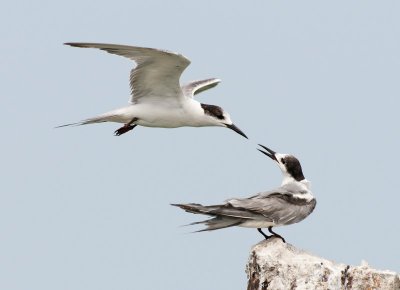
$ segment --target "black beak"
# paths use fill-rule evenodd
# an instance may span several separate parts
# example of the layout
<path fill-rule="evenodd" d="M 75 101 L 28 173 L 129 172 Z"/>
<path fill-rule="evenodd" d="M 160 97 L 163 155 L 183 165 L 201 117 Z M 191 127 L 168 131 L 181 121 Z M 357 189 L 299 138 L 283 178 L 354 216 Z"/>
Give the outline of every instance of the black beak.
<path fill-rule="evenodd" d="M 262 153 L 266 155 L 272 159 L 273 160 L 277 161 L 276 157 L 275 156 L 276 152 L 268 148 L 267 147 L 260 144 L 257 144 L 266 150 L 267 152 L 264 151 L 260 149 L 256 149 L 258 150 Z"/>
<path fill-rule="evenodd" d="M 248 139 L 248 137 L 237 127 L 233 124 L 229 125 L 230 124 L 226 124 L 226 127 L 233 130 L 234 131 L 244 137 Z"/>

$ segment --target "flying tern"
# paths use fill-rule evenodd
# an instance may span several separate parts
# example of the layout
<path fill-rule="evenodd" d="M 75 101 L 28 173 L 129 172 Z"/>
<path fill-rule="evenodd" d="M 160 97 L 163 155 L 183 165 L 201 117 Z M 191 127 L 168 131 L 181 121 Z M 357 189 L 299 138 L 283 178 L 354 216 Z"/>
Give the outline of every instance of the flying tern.
<path fill-rule="evenodd" d="M 93 43 L 64 43 L 69 46 L 85 48 L 96 48 L 114 54 L 125 57 L 135 62 L 136 66 L 131 70 L 130 77 L 131 96 L 128 105 L 82 121 L 77 123 L 62 125 L 58 127 L 106 122 L 115 122 L 125 124 L 114 132 L 118 137 L 138 126 L 172 128 L 187 126 L 193 127 L 214 126 L 226 127 L 247 138 L 245 134 L 237 127 L 232 122 L 229 114 L 220 107 L 215 105 L 203 104 L 192 98 L 199 93 L 214 87 L 219 83 L 221 79 L 213 78 L 194 81 L 182 86 L 179 81 L 181 74 L 190 63 L 189 59 L 180 54 L 168 51 L 150 48 L 111 44 Z"/>
<path fill-rule="evenodd" d="M 204 221 L 196 222 L 191 224 L 204 224 L 208 227 L 199 231 L 209 231 L 234 226 L 255 228 L 267 239 L 273 236 L 280 238 L 285 242 L 284 238 L 273 231 L 273 227 L 293 224 L 301 221 L 311 214 L 316 205 L 316 200 L 313 196 L 310 190 L 310 184 L 305 178 L 302 171 L 301 165 L 298 159 L 292 155 L 277 153 L 267 147 L 260 145 L 264 150 L 257 149 L 266 155 L 277 163 L 281 170 L 283 175 L 283 180 L 281 186 L 273 190 L 259 193 L 253 196 L 246 198 L 236 198 L 227 200 L 224 204 L 205 206 L 198 204 L 171 204 L 181 208 L 190 213 L 202 214 L 214 217 Z M 272 235 L 268 236 L 261 230 L 266 227 Z"/>

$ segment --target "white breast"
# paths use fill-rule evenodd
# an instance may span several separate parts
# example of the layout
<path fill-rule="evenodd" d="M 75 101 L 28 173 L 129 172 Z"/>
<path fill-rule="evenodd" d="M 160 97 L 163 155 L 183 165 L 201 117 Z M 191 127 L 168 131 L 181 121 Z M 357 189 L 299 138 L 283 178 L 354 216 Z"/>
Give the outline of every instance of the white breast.
<path fill-rule="evenodd" d="M 134 106 L 139 120 L 136 124 L 149 127 L 158 127 L 171 128 L 187 126 L 197 127 L 204 126 L 209 126 L 203 110 L 198 102 L 192 99 L 188 99 L 179 106 L 168 106 L 168 104 L 163 105 L 147 104 L 139 104 Z"/>

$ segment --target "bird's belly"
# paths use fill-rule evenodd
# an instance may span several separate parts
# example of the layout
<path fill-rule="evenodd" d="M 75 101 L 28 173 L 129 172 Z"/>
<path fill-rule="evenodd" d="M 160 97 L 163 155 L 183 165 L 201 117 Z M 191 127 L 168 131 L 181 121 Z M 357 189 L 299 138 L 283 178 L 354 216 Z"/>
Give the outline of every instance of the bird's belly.
<path fill-rule="evenodd" d="M 179 109 L 157 110 L 153 109 L 151 113 L 147 113 L 141 114 L 138 117 L 139 120 L 135 123 L 142 126 L 151 127 L 173 128 L 187 126 L 191 126 L 196 127 L 200 125 L 196 122 L 196 118 L 192 116 L 187 114 L 184 110 Z"/>
<path fill-rule="evenodd" d="M 267 228 L 271 226 L 277 226 L 274 222 L 258 220 L 249 220 L 244 222 L 239 225 L 240 227 L 257 228 Z"/>
<path fill-rule="evenodd" d="M 183 124 L 178 120 L 167 119 L 163 119 L 159 118 L 161 119 L 148 120 L 140 119 L 135 123 L 137 124 L 145 127 L 149 127 L 168 128 L 175 128 L 185 126 L 185 124 Z"/>

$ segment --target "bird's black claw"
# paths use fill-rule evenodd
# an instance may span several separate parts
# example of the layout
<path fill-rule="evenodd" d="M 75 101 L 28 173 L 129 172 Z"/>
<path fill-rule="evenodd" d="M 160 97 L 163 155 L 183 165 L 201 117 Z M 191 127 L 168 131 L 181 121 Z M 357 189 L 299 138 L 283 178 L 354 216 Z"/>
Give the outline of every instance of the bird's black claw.
<path fill-rule="evenodd" d="M 276 233 L 272 230 L 272 226 L 270 226 L 269 228 L 268 226 L 268 231 L 276 237 L 281 239 L 284 243 L 286 243 L 285 239 L 283 237 Z"/>
<path fill-rule="evenodd" d="M 276 237 L 281 239 L 283 242 L 284 243 L 286 243 L 285 239 L 281 236 L 276 236 Z"/>
<path fill-rule="evenodd" d="M 133 129 L 136 126 L 132 126 L 127 124 L 122 127 L 118 129 L 114 132 L 114 136 L 119 136 Z"/>

